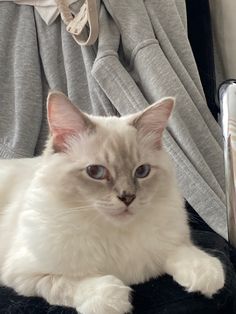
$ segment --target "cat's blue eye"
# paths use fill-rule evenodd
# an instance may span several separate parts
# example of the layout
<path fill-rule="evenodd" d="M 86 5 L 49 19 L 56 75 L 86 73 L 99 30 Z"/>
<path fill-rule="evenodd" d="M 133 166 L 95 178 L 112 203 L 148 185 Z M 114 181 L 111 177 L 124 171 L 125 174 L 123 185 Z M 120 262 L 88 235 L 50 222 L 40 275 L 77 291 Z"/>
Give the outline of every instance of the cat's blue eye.
<path fill-rule="evenodd" d="M 104 166 L 98 165 L 89 165 L 86 169 L 87 174 L 92 178 L 97 180 L 101 180 L 106 179 L 109 177 L 109 172 Z"/>
<path fill-rule="evenodd" d="M 152 167 L 148 164 L 144 164 L 140 166 L 136 169 L 135 173 L 135 177 L 138 178 L 144 178 L 148 176 L 150 172 L 151 168 Z"/>

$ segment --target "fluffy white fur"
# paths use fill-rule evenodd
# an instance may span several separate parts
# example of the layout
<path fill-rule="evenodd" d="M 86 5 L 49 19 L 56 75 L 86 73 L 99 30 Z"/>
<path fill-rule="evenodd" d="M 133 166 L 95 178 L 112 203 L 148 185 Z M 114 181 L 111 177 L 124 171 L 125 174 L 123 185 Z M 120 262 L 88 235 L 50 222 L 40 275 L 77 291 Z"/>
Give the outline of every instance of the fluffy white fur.
<path fill-rule="evenodd" d="M 182 197 L 178 190 L 174 170 L 167 154 L 161 146 L 161 136 L 173 107 L 173 99 L 165 99 L 158 104 L 148 108 L 145 112 L 120 118 L 114 117 L 93 117 L 80 113 L 60 92 L 49 95 L 48 116 L 52 137 L 48 144 L 43 156 L 31 159 L 0 161 L 0 280 L 2 284 L 12 287 L 20 294 L 28 296 L 43 296 L 49 303 L 75 307 L 81 314 L 124 314 L 132 311 L 129 285 L 142 282 L 166 272 L 190 292 L 198 291 L 210 297 L 224 286 L 224 270 L 219 260 L 203 252 L 192 244 Z M 111 176 L 110 180 L 96 180 L 89 177 L 85 170 L 87 166 L 94 164 L 103 165 L 108 168 Z M 152 168 L 150 174 L 146 178 L 134 180 L 134 169 L 143 164 L 150 164 Z M 136 194 L 135 200 L 127 207 L 117 196 L 124 189 Z"/>

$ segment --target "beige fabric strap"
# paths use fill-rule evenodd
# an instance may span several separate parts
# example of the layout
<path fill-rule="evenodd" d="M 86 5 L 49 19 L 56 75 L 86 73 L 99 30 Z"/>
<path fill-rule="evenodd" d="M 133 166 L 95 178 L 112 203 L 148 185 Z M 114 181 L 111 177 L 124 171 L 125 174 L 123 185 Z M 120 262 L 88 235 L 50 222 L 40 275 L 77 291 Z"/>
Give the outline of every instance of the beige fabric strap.
<path fill-rule="evenodd" d="M 67 32 L 71 33 L 76 42 L 80 45 L 90 45 L 94 44 L 98 37 L 99 31 L 98 17 L 97 0 L 85 0 L 84 4 L 81 6 L 80 10 L 77 14 L 73 14 L 73 13 L 69 7 L 67 0 L 57 0 L 58 9 L 61 15 L 63 21 L 67 26 Z M 86 27 L 87 23 L 89 30 L 87 31 Z"/>

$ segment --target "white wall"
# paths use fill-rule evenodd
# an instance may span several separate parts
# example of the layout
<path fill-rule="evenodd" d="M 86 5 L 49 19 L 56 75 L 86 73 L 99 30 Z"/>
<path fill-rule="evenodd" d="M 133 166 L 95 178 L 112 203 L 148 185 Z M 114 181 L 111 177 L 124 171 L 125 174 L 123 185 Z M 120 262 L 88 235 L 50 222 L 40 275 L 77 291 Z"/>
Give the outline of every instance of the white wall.
<path fill-rule="evenodd" d="M 217 61 L 218 71 L 221 72 L 222 79 L 236 78 L 236 0 L 210 0 L 211 15 L 214 40 L 216 52 L 218 59 Z"/>

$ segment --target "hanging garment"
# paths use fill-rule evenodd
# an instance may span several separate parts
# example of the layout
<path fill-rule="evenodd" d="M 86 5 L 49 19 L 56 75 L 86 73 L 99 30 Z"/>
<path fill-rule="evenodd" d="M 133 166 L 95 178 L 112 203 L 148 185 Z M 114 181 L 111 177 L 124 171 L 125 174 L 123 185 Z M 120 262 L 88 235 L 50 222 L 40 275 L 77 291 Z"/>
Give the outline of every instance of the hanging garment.
<path fill-rule="evenodd" d="M 7 1 L 14 2 L 20 5 L 27 5 L 34 6 L 36 10 L 47 25 L 49 25 L 53 23 L 58 16 L 59 15 L 59 11 L 56 2 L 56 0 L 0 0 L 0 2 L 2 1 L 6 2 Z M 67 0 L 69 5 L 77 1 L 78 0 Z"/>
<path fill-rule="evenodd" d="M 224 185 L 223 154 L 221 143 L 221 130 L 208 109 L 195 63 L 187 37 L 185 4 L 183 0 L 106 0 L 98 1 L 100 30 L 98 42 L 91 47 L 80 47 L 66 30 L 64 24 L 58 19 L 48 27 L 33 8 L 8 2 L 0 2 L 0 87 L 1 91 L 0 108 L 0 154 L 4 157 L 29 157 L 41 152 L 46 136 L 45 101 L 48 89 L 56 89 L 67 93 L 73 102 L 86 112 L 97 114 L 124 114 L 143 109 L 149 104 L 165 96 L 176 96 L 176 108 L 164 138 L 165 146 L 175 162 L 179 184 L 185 198 L 213 229 L 227 238 Z M 73 9 L 78 10 L 81 5 L 81 0 L 73 4 Z"/>

